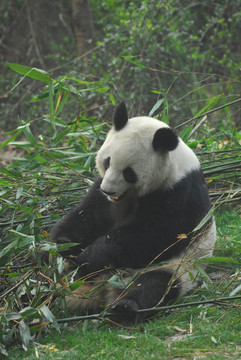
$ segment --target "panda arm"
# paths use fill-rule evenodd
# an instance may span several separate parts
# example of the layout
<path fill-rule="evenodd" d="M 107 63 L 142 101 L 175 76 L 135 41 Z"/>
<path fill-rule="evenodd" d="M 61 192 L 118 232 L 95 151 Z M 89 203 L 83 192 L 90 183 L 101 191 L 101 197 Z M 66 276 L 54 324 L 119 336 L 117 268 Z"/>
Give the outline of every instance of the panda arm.
<path fill-rule="evenodd" d="M 76 259 L 76 265 L 79 265 L 81 274 L 87 274 L 102 269 L 106 266 L 112 266 L 116 268 L 127 267 L 135 268 L 142 267 L 150 262 L 157 255 L 158 250 L 153 240 L 151 242 L 149 237 L 145 232 L 141 224 L 132 224 L 116 230 L 104 236 L 99 237 L 96 241 L 89 246 L 81 253 L 80 253 Z"/>
<path fill-rule="evenodd" d="M 111 204 L 99 189 L 101 181 L 99 177 L 85 196 L 81 198 L 79 205 L 69 211 L 53 228 L 50 233 L 52 241 L 60 244 L 67 243 L 78 243 L 79 245 L 71 247 L 65 251 L 59 252 L 63 255 L 76 255 L 84 248 L 91 244 L 96 239 L 108 231 L 108 229 L 111 224 Z"/>

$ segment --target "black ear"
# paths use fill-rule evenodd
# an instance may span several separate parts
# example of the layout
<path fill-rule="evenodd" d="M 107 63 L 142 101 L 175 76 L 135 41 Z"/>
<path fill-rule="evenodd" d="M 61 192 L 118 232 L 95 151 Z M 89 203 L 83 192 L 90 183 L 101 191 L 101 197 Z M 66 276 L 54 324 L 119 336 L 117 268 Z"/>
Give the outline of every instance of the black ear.
<path fill-rule="evenodd" d="M 125 126 L 128 120 L 128 115 L 125 103 L 123 100 L 116 108 L 114 113 L 113 120 L 113 125 L 114 123 L 115 130 L 119 131 L 120 130 Z"/>
<path fill-rule="evenodd" d="M 171 151 L 175 149 L 177 147 L 178 143 L 178 137 L 176 133 L 171 128 L 165 127 L 157 130 L 154 136 L 152 144 L 155 151 L 161 150 L 162 151 Z"/>

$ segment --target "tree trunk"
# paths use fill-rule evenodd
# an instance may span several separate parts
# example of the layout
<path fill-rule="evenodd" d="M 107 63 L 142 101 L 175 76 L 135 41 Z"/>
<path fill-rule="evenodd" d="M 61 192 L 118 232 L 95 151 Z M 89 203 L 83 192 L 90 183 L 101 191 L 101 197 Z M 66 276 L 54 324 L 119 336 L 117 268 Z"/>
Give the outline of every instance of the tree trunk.
<path fill-rule="evenodd" d="M 94 39 L 94 32 L 93 19 L 92 15 L 91 6 L 89 0 L 71 0 L 73 22 L 76 39 L 78 54 L 82 55 L 86 52 L 92 48 Z"/>

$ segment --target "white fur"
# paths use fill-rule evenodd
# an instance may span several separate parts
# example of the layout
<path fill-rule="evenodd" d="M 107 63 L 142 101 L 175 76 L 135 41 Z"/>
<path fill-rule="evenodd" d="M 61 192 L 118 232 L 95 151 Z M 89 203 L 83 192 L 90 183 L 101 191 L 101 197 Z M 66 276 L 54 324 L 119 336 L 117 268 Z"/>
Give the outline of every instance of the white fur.
<path fill-rule="evenodd" d="M 121 196 L 124 192 L 134 188 L 137 192 L 138 196 L 142 196 L 159 188 L 166 189 L 171 187 L 186 175 L 187 173 L 200 167 L 198 159 L 189 147 L 180 139 L 177 147 L 175 150 L 161 154 L 153 149 L 152 142 L 155 133 L 159 128 L 168 127 L 168 125 L 153 118 L 147 117 L 136 117 L 129 120 L 122 130 L 116 131 L 113 127 L 109 132 L 104 143 L 97 154 L 96 164 L 100 174 L 103 178 L 101 186 L 103 191 L 115 193 L 115 196 Z M 137 174 L 138 180 L 134 185 L 126 182 L 123 176 L 123 170 L 127 167 L 131 167 Z M 103 161 L 109 157 L 111 158 L 109 167 L 105 173 L 103 165 Z"/>
<path fill-rule="evenodd" d="M 198 263 L 198 259 L 206 258 L 212 256 L 213 250 L 215 244 L 216 238 L 216 227 L 214 219 L 213 219 L 211 224 L 203 233 L 199 234 L 197 239 L 194 235 L 193 241 L 190 244 L 187 249 L 177 256 L 165 262 L 165 265 L 161 266 L 162 268 L 167 270 L 169 269 L 174 273 L 172 281 L 176 280 L 182 284 L 181 289 L 179 296 L 180 297 L 184 296 L 188 292 L 196 287 L 199 281 L 199 273 L 197 269 L 193 266 L 195 261 Z M 202 268 L 205 268 L 205 265 L 201 265 Z"/>

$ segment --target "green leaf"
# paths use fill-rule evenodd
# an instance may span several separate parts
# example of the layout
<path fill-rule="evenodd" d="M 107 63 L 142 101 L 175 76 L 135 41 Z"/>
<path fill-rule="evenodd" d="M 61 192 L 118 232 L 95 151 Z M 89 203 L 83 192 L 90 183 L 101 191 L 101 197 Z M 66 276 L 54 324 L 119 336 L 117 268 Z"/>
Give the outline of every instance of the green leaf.
<path fill-rule="evenodd" d="M 205 258 L 201 258 L 196 260 L 195 263 L 202 264 L 207 264 L 224 263 L 231 263 L 238 264 L 238 261 L 232 258 L 228 257 L 207 257 Z"/>
<path fill-rule="evenodd" d="M 9 177 L 14 178 L 21 178 L 22 176 L 22 174 L 21 173 L 16 171 L 15 169 L 13 173 L 13 171 L 10 171 L 4 168 L 0 167 L 0 172 Z M 9 184 L 10 186 L 10 183 Z"/>
<path fill-rule="evenodd" d="M 34 161 L 35 160 L 41 164 L 44 164 L 48 162 L 45 158 L 39 155 L 37 155 L 34 157 Z"/>
<path fill-rule="evenodd" d="M 68 126 L 67 128 L 66 128 L 56 136 L 53 140 L 53 142 L 55 145 L 60 141 L 69 133 L 70 129 Z M 78 132 L 78 136 L 80 135 Z"/>
<path fill-rule="evenodd" d="M 219 99 L 221 95 L 217 95 L 215 96 L 209 101 L 207 103 L 197 114 L 196 113 L 194 117 L 197 117 L 203 113 L 207 110 L 211 108 Z"/>
<path fill-rule="evenodd" d="M 4 248 L 0 251 L 0 258 L 4 257 L 12 248 L 16 247 L 16 246 L 18 242 L 18 240 L 15 240 L 10 243 Z"/>
<path fill-rule="evenodd" d="M 192 149 L 196 149 L 198 145 L 198 141 L 194 140 L 195 141 L 189 142 L 186 144 Z"/>
<path fill-rule="evenodd" d="M 65 250 L 69 248 L 80 244 L 78 243 L 67 243 L 63 244 L 58 244 L 57 246 L 57 250 L 60 252 Z"/>
<path fill-rule="evenodd" d="M 67 100 L 69 96 L 69 92 L 65 92 L 63 98 L 60 103 L 56 110 L 55 111 L 55 116 L 57 116 L 61 111 Z M 60 92 L 59 95 L 60 97 Z M 56 118 L 55 121 L 56 123 Z"/>
<path fill-rule="evenodd" d="M 35 146 L 39 145 L 38 144 L 37 140 L 36 139 L 32 133 L 30 128 L 30 124 L 27 125 L 29 126 L 23 127 L 25 128 L 23 130 L 24 134 L 29 142 L 31 144 Z"/>
<path fill-rule="evenodd" d="M 141 63 L 139 61 L 135 61 L 131 59 L 135 58 L 139 56 L 135 56 L 129 55 L 131 56 L 123 56 L 124 59 L 132 64 L 144 69 L 147 67 L 145 66 Z"/>
<path fill-rule="evenodd" d="M 18 187 L 16 195 L 16 200 L 18 200 L 21 196 L 23 192 L 23 187 Z"/>
<path fill-rule="evenodd" d="M 194 263 L 193 266 L 201 275 L 205 281 L 206 280 L 208 283 L 212 283 L 212 280 L 210 278 L 201 266 L 200 266 L 196 263 Z"/>
<path fill-rule="evenodd" d="M 31 78 L 45 82 L 52 82 L 54 79 L 45 71 L 41 69 L 35 68 L 33 66 L 33 68 L 26 66 L 18 64 L 11 63 L 7 63 L 7 66 L 11 69 L 20 74 Z"/>
<path fill-rule="evenodd" d="M 46 305 L 42 305 L 39 309 L 40 313 L 49 321 L 50 321 L 58 332 L 60 332 L 60 329 L 58 324 L 54 316 L 50 310 Z"/>
<path fill-rule="evenodd" d="M 24 308 L 20 311 L 18 312 L 20 313 L 22 317 L 28 317 L 38 313 L 37 309 L 34 308 L 30 306 L 28 306 Z"/>
<path fill-rule="evenodd" d="M 168 102 L 166 97 L 165 96 L 164 103 L 164 108 L 162 114 L 161 120 L 167 124 L 169 123 L 168 108 Z"/>
<path fill-rule="evenodd" d="M 213 214 L 215 210 L 214 206 L 213 208 L 210 209 L 210 210 L 200 222 L 195 228 L 193 231 L 193 232 L 197 232 L 196 231 L 201 229 L 213 215 Z"/>
<path fill-rule="evenodd" d="M 31 338 L 31 336 L 28 324 L 27 324 L 23 321 L 21 321 L 19 325 L 19 332 L 22 343 L 22 346 L 25 351 L 29 350 L 28 349 Z"/>
<path fill-rule="evenodd" d="M 116 102 L 114 97 L 111 91 L 110 90 L 109 97 L 111 101 L 113 106 L 115 106 Z"/>
<path fill-rule="evenodd" d="M 113 275 L 108 281 L 107 279 L 107 283 L 108 283 L 113 287 L 119 289 L 123 289 L 125 288 L 125 284 L 122 281 L 120 275 L 117 274 Z"/>
<path fill-rule="evenodd" d="M 231 297 L 236 295 L 237 293 L 241 291 L 241 284 L 239 284 L 236 288 L 231 291 L 229 295 Z"/>
<path fill-rule="evenodd" d="M 99 93 L 103 93 L 108 91 L 111 89 L 108 87 L 101 87 L 103 88 L 98 88 L 96 91 Z"/>
<path fill-rule="evenodd" d="M 55 119 L 54 104 L 54 92 L 53 83 L 49 83 L 49 105 L 50 119 L 52 126 L 54 130 L 56 129 L 54 119 Z"/>
<path fill-rule="evenodd" d="M 32 96 L 31 102 L 35 102 L 46 99 L 49 97 L 49 91 L 45 91 L 43 92 L 33 97 Z M 59 91 L 57 87 L 55 88 L 54 89 L 54 94 L 58 93 L 58 91 Z"/>
<path fill-rule="evenodd" d="M 35 236 L 33 235 L 29 235 L 13 230 L 11 230 L 9 231 L 17 235 L 21 240 L 22 241 L 18 242 L 18 246 L 16 247 L 20 248 L 24 247 L 30 243 L 33 243 L 35 240 Z"/>
<path fill-rule="evenodd" d="M 186 127 L 182 130 L 179 132 L 179 135 L 184 142 L 186 142 L 193 128 L 191 127 L 193 126 L 188 126 Z"/>
<path fill-rule="evenodd" d="M 11 137 L 4 142 L 0 145 L 0 149 L 7 145 L 8 144 L 12 141 L 15 140 L 15 139 L 18 135 L 22 133 L 23 129 L 22 129 L 16 133 Z"/>
<path fill-rule="evenodd" d="M 73 291 L 80 287 L 84 282 L 83 280 L 79 280 L 77 281 L 76 281 L 73 283 L 69 285 L 69 288 Z"/>
<path fill-rule="evenodd" d="M 159 99 L 153 107 L 149 113 L 149 116 L 152 116 L 155 112 L 162 104 L 164 102 L 164 98 L 160 99 Z"/>

